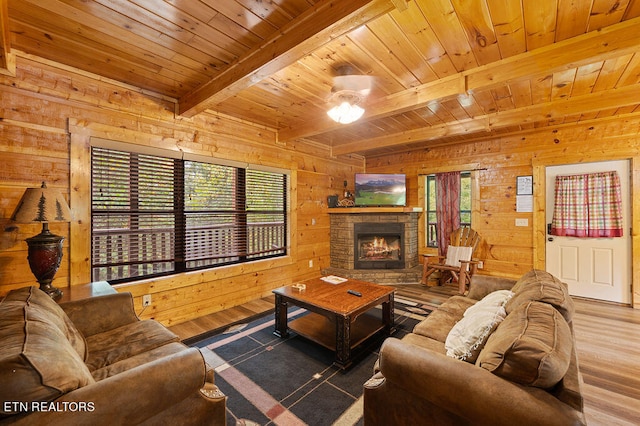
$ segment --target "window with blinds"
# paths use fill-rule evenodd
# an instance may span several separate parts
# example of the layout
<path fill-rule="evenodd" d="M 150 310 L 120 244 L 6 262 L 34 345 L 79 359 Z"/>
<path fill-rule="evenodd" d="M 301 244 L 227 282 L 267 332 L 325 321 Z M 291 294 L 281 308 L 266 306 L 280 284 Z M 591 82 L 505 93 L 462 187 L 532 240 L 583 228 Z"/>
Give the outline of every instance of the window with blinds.
<path fill-rule="evenodd" d="M 286 255 L 287 215 L 287 174 L 155 156 L 94 147 L 92 151 L 92 268 L 94 281 L 105 280 L 114 283 L 185 271 Z"/>

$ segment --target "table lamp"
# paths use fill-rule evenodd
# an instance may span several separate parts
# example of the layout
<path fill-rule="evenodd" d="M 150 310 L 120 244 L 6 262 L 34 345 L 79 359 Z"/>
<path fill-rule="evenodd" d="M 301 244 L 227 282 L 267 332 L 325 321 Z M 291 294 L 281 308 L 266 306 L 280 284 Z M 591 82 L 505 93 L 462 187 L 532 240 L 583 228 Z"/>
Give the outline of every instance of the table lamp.
<path fill-rule="evenodd" d="M 62 295 L 62 291 L 52 286 L 51 283 L 60 265 L 63 253 L 62 248 L 64 237 L 52 234 L 49 230 L 49 222 L 71 222 L 70 208 L 60 192 L 55 189 L 47 188 L 43 181 L 41 188 L 27 188 L 15 210 L 11 219 L 19 223 L 42 223 L 42 232 L 36 236 L 26 239 L 28 246 L 28 259 L 31 270 L 40 285 L 40 289 L 46 292 L 51 298 L 56 299 Z"/>

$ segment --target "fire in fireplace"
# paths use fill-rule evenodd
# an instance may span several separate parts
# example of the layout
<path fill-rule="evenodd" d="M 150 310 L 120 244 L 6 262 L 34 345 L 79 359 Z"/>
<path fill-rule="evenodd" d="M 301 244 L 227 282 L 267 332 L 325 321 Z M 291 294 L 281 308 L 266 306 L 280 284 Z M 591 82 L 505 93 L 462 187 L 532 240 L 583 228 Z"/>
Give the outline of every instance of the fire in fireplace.
<path fill-rule="evenodd" d="M 401 269 L 405 267 L 405 261 L 403 257 L 404 237 L 404 223 L 354 223 L 354 269 Z"/>
<path fill-rule="evenodd" d="M 387 243 L 385 237 L 374 236 L 371 238 L 361 238 L 358 257 L 363 260 L 385 260 L 389 259 L 396 260 L 400 259 L 400 253 L 399 238 L 394 238 L 391 243 Z"/>

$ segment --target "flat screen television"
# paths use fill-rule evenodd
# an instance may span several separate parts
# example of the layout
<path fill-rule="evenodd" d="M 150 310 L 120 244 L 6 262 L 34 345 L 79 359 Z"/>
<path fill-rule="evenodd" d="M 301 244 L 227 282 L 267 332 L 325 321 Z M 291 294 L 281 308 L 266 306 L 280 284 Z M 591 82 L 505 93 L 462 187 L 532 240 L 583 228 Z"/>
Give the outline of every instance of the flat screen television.
<path fill-rule="evenodd" d="M 354 204 L 361 207 L 370 206 L 406 206 L 406 174 L 375 174 L 359 173 L 355 175 L 355 195 Z"/>

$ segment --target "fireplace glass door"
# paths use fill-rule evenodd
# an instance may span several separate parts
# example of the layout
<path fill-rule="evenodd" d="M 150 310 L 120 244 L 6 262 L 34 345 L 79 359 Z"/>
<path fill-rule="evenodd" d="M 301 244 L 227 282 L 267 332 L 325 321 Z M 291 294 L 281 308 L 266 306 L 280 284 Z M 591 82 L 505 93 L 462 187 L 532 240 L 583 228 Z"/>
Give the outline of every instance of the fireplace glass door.
<path fill-rule="evenodd" d="M 395 223 L 384 224 L 378 223 L 371 224 L 361 223 L 354 228 L 354 269 L 393 269 L 404 268 L 403 250 L 404 228 L 403 224 Z"/>
<path fill-rule="evenodd" d="M 390 235 L 386 236 L 372 235 L 360 235 L 358 245 L 359 247 L 358 260 L 369 260 L 373 261 L 386 260 L 400 260 L 401 256 L 400 239 L 400 235 Z"/>

